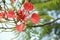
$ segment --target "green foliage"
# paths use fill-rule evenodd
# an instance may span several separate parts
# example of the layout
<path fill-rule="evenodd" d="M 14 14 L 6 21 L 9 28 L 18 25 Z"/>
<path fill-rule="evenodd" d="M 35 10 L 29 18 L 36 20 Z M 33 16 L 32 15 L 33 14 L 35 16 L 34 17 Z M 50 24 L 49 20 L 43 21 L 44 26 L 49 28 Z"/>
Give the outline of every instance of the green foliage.
<path fill-rule="evenodd" d="M 42 3 L 34 4 L 35 8 L 37 8 L 39 11 L 44 9 L 53 10 L 59 10 L 60 8 L 60 0 L 51 0 L 53 1 L 49 1 L 45 3 Z"/>
<path fill-rule="evenodd" d="M 54 21 L 54 18 L 53 18 L 46 13 L 47 11 L 44 12 L 43 10 L 45 9 L 50 10 L 58 10 L 56 11 L 60 10 L 60 0 L 50 0 L 48 1 L 43 3 L 39 2 L 36 3 L 32 2 L 33 3 L 35 8 L 39 10 L 39 14 L 41 18 L 45 20 L 44 22 L 49 22 L 52 18 Z M 50 26 L 46 26 L 42 27 L 43 30 L 40 35 L 40 40 L 47 34 L 49 35 L 54 27 L 55 29 L 58 28 L 56 29 L 60 28 L 59 25 L 60 27 L 60 23 L 55 23 L 57 24 L 53 24 Z M 57 13 L 56 14 L 58 17 Z M 35 0 L 35 2 L 36 2 L 36 1 Z M 56 30 L 56 32 L 57 32 L 57 31 Z"/>
<path fill-rule="evenodd" d="M 36 4 L 36 3 L 40 3 L 42 1 L 38 0 L 31 0 L 31 3 Z"/>
<path fill-rule="evenodd" d="M 45 9 L 50 10 L 58 10 L 56 11 L 60 10 L 60 0 L 48 0 L 43 2 L 40 0 L 32 0 L 29 2 L 32 2 L 34 6 L 38 11 L 39 9 L 39 14 L 40 18 L 45 20 L 46 21 L 42 22 L 42 24 L 46 23 L 50 21 L 52 18 L 54 21 L 54 18 L 53 18 L 46 13 L 48 12 L 43 10 Z M 53 24 L 49 26 L 43 26 L 42 29 L 43 29 L 42 32 L 40 31 L 38 31 L 42 33 L 38 34 L 40 35 L 39 37 L 40 39 L 38 40 L 41 40 L 45 35 L 49 35 L 52 31 L 53 28 L 55 28 L 55 30 L 57 33 L 56 28 L 58 29 L 59 27 L 60 29 L 59 25 L 60 27 L 60 23 L 58 23 L 54 24 L 56 23 Z M 37 35 L 38 33 L 35 29 L 34 31 L 32 30 L 34 33 L 35 34 L 36 33 Z M 32 25 L 33 25 L 30 21 L 28 24 L 29 25 L 31 26 Z M 58 34 L 60 35 L 59 32 Z M 28 32 L 28 34 L 29 34 L 29 33 Z M 29 26 L 28 26 L 28 27 L 29 27 Z"/>
<path fill-rule="evenodd" d="M 26 0 L 22 0 L 22 5 L 25 1 Z M 31 2 L 31 0 L 27 0 L 30 2 Z"/>

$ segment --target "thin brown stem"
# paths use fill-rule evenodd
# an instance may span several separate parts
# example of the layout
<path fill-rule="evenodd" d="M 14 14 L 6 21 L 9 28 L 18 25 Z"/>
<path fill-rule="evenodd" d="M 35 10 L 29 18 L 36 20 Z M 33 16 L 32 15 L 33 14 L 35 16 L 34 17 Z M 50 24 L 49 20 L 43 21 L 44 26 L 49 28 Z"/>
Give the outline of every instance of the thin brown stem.
<path fill-rule="evenodd" d="M 51 22 L 43 24 L 44 25 L 35 25 L 31 27 L 37 27 L 48 26 L 54 23 L 58 20 L 60 20 L 60 18 L 57 18 L 57 19 Z"/>
<path fill-rule="evenodd" d="M 35 25 L 31 27 L 39 27 L 46 26 L 50 25 L 54 23 L 58 20 L 60 20 L 60 18 L 57 18 L 57 19 L 51 22 L 41 25 Z M 0 29 L 14 29 L 16 27 L 8 28 L 0 27 Z"/>

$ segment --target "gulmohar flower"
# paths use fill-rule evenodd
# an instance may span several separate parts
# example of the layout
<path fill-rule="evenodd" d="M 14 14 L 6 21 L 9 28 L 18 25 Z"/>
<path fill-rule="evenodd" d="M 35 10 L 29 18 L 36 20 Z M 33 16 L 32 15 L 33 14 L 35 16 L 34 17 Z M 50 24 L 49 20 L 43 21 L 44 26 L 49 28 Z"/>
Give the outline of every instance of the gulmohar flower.
<path fill-rule="evenodd" d="M 39 22 L 40 18 L 38 15 L 39 14 L 33 13 L 30 19 L 32 22 L 33 23 L 35 24 Z"/>
<path fill-rule="evenodd" d="M 16 18 L 15 14 L 13 10 L 9 10 L 7 14 L 8 18 Z"/>
<path fill-rule="evenodd" d="M 28 2 L 25 2 L 24 5 L 24 9 L 28 11 L 29 11 L 33 10 L 33 6 L 32 3 Z"/>
<path fill-rule="evenodd" d="M 16 25 L 16 30 L 20 32 L 23 32 L 24 28 L 24 24 L 19 24 L 21 25 Z"/>

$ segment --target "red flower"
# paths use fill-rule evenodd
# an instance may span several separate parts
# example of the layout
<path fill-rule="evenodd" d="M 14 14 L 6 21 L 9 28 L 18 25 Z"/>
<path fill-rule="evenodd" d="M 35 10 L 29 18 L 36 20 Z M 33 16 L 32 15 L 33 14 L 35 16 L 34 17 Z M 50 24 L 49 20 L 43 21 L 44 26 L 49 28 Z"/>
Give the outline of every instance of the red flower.
<path fill-rule="evenodd" d="M 25 13 L 23 11 L 19 9 L 18 11 L 18 15 L 23 15 Z"/>
<path fill-rule="evenodd" d="M 11 2 L 15 2 L 17 0 L 11 0 Z"/>
<path fill-rule="evenodd" d="M 20 32 L 23 32 L 24 26 L 24 24 L 19 24 L 21 25 L 16 25 L 16 30 Z"/>
<path fill-rule="evenodd" d="M 20 20 L 24 20 L 26 17 L 23 11 L 24 10 L 20 10 L 19 8 L 18 13 L 18 17 Z"/>
<path fill-rule="evenodd" d="M 6 12 L 1 12 L 4 17 L 6 14 Z"/>
<path fill-rule="evenodd" d="M 6 13 L 5 12 L 1 12 L 0 15 L 0 19 L 4 17 Z"/>
<path fill-rule="evenodd" d="M 33 7 L 32 3 L 28 2 L 25 2 L 24 5 L 25 10 L 29 11 L 33 10 Z"/>
<path fill-rule="evenodd" d="M 39 22 L 40 18 L 38 15 L 39 14 L 33 13 L 30 19 L 32 22 L 33 23 L 35 24 Z"/>
<path fill-rule="evenodd" d="M 15 18 L 16 17 L 15 14 L 13 10 L 9 10 L 7 15 L 9 19 L 10 18 Z"/>
<path fill-rule="evenodd" d="M 3 16 L 4 15 L 0 13 L 0 20 Z"/>
<path fill-rule="evenodd" d="M 23 21 L 27 18 L 26 17 L 25 15 L 21 15 L 17 17 L 19 18 L 19 20 Z"/>

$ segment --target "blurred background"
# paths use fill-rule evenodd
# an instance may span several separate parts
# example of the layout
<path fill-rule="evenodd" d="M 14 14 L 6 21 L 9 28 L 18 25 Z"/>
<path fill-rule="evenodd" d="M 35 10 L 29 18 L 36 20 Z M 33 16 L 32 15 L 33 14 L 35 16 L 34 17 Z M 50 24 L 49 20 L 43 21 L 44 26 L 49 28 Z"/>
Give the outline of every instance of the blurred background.
<path fill-rule="evenodd" d="M 43 26 L 41 27 L 39 26 L 39 27 L 32 27 L 32 28 L 30 28 L 29 27 L 25 29 L 24 32 L 21 33 L 19 33 L 15 31 L 14 32 L 2 32 L 0 31 L 0 40 L 11 40 L 11 37 L 13 40 L 60 40 L 60 19 L 56 21 L 54 21 L 55 20 L 57 19 L 60 18 L 60 0 L 29 0 L 29 2 L 31 2 L 33 5 L 35 9 L 38 13 L 40 17 L 40 22 L 38 23 L 39 25 L 47 23 L 54 21 L 54 23 L 51 23 L 51 24 L 47 24 L 47 26 Z M 16 0 L 16 2 L 14 3 L 14 5 L 16 7 L 16 9 L 19 9 L 20 7 L 19 6 L 21 6 L 20 4 L 23 4 L 25 0 Z M 12 8 L 12 6 L 10 5 L 10 0 L 5 0 L 6 1 L 6 5 L 8 6 L 6 7 L 6 12 L 8 10 L 7 7 L 9 8 Z M 4 5 L 3 2 L 1 2 L 2 0 L 0 0 L 0 4 L 1 6 L 0 6 L 0 11 L 2 6 L 3 11 L 4 10 Z M 12 26 L 15 26 L 12 24 Z M 8 25 L 8 26 L 11 26 L 11 25 Z M 31 25 L 31 23 L 29 23 Z M 4 23 L 3 24 L 4 25 Z M 0 30 L 2 30 L 0 29 Z M 18 6 L 19 5 L 19 6 Z"/>

